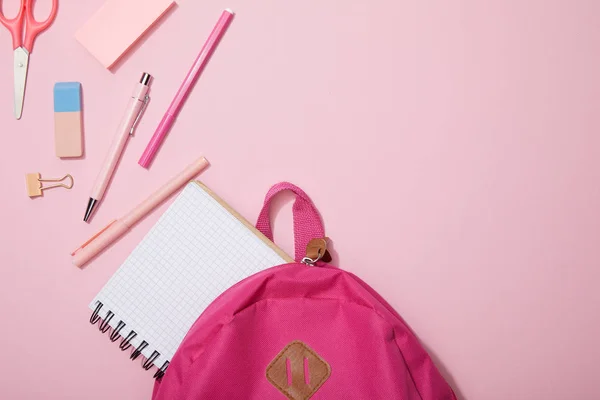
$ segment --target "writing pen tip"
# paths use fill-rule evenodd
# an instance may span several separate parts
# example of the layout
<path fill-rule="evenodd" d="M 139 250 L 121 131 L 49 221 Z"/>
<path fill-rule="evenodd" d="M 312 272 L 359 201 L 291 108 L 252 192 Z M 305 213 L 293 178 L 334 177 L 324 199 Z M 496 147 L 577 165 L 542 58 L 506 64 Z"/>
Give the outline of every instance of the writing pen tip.
<path fill-rule="evenodd" d="M 85 214 L 83 220 L 84 222 L 88 222 L 89 219 L 97 203 L 97 200 L 92 198 L 90 198 L 88 202 L 88 203 Z"/>

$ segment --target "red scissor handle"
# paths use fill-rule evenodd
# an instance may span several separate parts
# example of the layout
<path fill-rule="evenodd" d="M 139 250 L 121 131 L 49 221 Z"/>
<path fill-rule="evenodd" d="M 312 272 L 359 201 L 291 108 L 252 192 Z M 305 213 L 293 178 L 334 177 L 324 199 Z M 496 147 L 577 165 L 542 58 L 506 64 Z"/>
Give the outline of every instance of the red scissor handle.
<path fill-rule="evenodd" d="M 32 5 L 34 0 L 23 0 L 26 4 L 25 10 L 26 20 L 26 27 L 25 38 L 23 46 L 31 53 L 33 47 L 33 43 L 38 34 L 47 29 L 53 22 L 56 17 L 58 9 L 58 0 L 52 0 L 52 7 L 49 16 L 42 22 L 35 20 L 33 13 L 33 7 Z"/>
<path fill-rule="evenodd" d="M 0 21 L 11 33 L 13 41 L 13 49 L 23 46 L 27 51 L 31 53 L 34 41 L 37 35 L 49 27 L 55 19 L 58 9 L 58 0 L 52 0 L 52 7 L 49 15 L 46 20 L 40 22 L 36 20 L 33 14 L 33 4 L 34 0 L 21 0 L 21 4 L 17 16 L 12 19 L 6 18 L 0 11 Z M 25 24 L 25 36 L 23 41 L 23 27 Z"/>
<path fill-rule="evenodd" d="M 1 10 L 1 3 L 0 6 L 0 23 L 8 29 L 11 34 L 13 43 L 13 49 L 19 48 L 22 44 L 22 36 L 24 16 L 24 12 L 26 5 L 27 0 L 21 0 L 21 4 L 17 16 L 11 19 L 5 17 L 5 16 Z"/>

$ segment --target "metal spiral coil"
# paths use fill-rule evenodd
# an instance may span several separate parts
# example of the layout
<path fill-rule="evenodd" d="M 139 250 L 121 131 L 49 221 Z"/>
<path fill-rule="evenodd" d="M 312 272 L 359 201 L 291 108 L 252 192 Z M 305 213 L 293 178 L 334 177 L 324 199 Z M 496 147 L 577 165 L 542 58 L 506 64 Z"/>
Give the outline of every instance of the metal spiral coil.
<path fill-rule="evenodd" d="M 93 325 L 100 321 L 98 328 L 103 334 L 113 329 L 108 338 L 114 343 L 121 338 L 121 342 L 118 347 L 123 351 L 130 349 L 132 340 L 137 336 L 136 332 L 132 330 L 124 337 L 120 333 L 126 325 L 125 321 L 120 320 L 115 328 L 111 327 L 110 322 L 116 314 L 109 309 L 104 319 L 100 317 L 100 312 L 103 307 L 103 303 L 98 301 L 89 321 Z M 154 350 L 149 358 L 142 357 L 142 367 L 146 370 L 150 370 L 160 355 L 160 352 Z M 149 343 L 144 340 L 131 352 L 130 360 L 135 360 L 141 355 L 143 350 L 149 346 Z M 159 379 L 163 377 L 166 370 L 169 365 L 169 361 L 165 361 L 161 367 L 154 373 L 154 378 Z"/>

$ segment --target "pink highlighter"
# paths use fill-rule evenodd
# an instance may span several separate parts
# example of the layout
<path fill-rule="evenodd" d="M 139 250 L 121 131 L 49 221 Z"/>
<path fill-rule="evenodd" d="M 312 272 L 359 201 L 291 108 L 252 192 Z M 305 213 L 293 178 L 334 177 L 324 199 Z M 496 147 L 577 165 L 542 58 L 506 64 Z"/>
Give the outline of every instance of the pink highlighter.
<path fill-rule="evenodd" d="M 231 21 L 234 15 L 233 11 L 226 9 L 222 14 L 216 25 L 201 50 L 194 63 L 177 92 L 173 100 L 158 126 L 155 132 L 138 162 L 142 167 L 147 168 L 151 162 L 171 127 L 184 102 L 207 62 Z"/>
<path fill-rule="evenodd" d="M 141 116 L 145 109 L 149 100 L 148 92 L 151 79 L 151 75 L 144 73 L 139 82 L 135 87 L 131 97 L 125 114 L 114 138 L 103 166 L 97 178 L 91 193 L 83 220 L 87 222 L 99 202 L 102 198 L 111 179 L 127 142 L 130 136 L 132 136 Z"/>

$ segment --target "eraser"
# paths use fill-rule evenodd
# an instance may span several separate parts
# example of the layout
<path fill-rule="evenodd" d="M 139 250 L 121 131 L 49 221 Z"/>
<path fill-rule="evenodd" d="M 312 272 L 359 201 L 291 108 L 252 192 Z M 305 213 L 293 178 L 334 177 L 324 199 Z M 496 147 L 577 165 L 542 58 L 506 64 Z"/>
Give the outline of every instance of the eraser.
<path fill-rule="evenodd" d="M 143 35 L 153 25 L 175 4 L 175 0 L 108 0 L 75 34 L 76 39 L 106 68 L 110 69 Z"/>
<path fill-rule="evenodd" d="M 57 82 L 54 87 L 55 138 L 55 151 L 57 157 L 81 157 L 83 152 L 82 140 L 82 120 L 81 83 L 77 82 Z"/>

